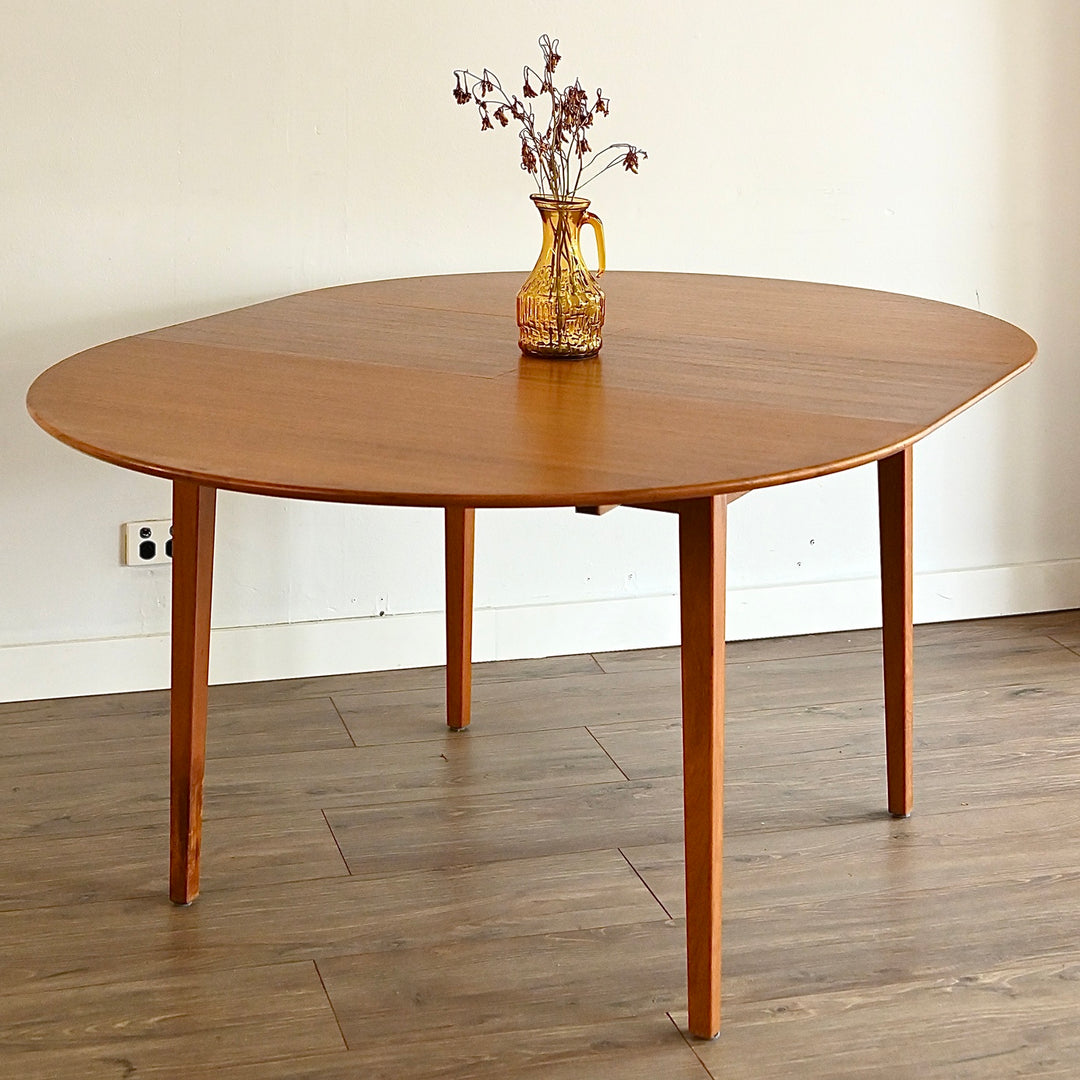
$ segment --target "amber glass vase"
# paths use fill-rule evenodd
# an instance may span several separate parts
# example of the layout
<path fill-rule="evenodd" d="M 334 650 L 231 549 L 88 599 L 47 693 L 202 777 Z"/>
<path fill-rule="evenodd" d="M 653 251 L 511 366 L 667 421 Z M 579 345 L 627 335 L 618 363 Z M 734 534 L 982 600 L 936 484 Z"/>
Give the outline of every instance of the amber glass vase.
<path fill-rule="evenodd" d="M 535 193 L 532 198 L 541 216 L 543 229 L 542 250 L 533 270 L 517 295 L 517 318 L 520 348 L 526 354 L 539 357 L 575 359 L 593 356 L 599 352 L 605 312 L 605 296 L 597 281 L 605 267 L 605 249 L 602 222 L 588 211 L 589 201 L 581 198 L 561 201 Z M 593 227 L 596 240 L 599 266 L 595 272 L 588 268 L 580 250 L 580 230 L 585 225 Z"/>

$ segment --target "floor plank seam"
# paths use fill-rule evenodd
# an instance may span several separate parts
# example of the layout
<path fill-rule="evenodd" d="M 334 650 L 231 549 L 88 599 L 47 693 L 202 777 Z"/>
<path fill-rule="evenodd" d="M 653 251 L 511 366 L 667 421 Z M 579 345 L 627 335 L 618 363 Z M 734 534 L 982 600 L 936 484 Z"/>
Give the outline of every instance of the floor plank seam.
<path fill-rule="evenodd" d="M 615 759 L 603 745 L 592 730 L 586 725 L 586 730 L 592 739 L 605 756 L 620 773 L 625 781 L 630 781 L 631 777 L 626 773 Z"/>
<path fill-rule="evenodd" d="M 1069 652 L 1080 657 L 1080 647 L 1068 644 L 1050 636 L 1050 640 L 1054 641 L 1054 643 L 1060 646 Z"/>
<path fill-rule="evenodd" d="M 669 920 L 675 918 L 646 880 L 636 868 L 633 863 L 623 850 L 619 848 L 619 853 L 659 906 Z"/>
<path fill-rule="evenodd" d="M 711 1080 L 717 1080 L 716 1075 L 709 1068 L 698 1052 L 695 1044 L 701 1041 L 696 1039 L 678 1023 L 669 1011 L 666 1015 L 702 1069 L 703 1075 Z"/>
<path fill-rule="evenodd" d="M 358 745 L 353 734 L 346 721 L 333 695 L 329 695 L 328 699 L 331 705 L 338 717 L 353 747 L 357 749 Z"/>
<path fill-rule="evenodd" d="M 329 1007 L 333 1016 L 342 1041 L 343 1050 L 348 1051 L 350 1048 L 341 1021 L 328 990 L 317 960 L 311 960 L 312 964 L 314 968 Z"/>
<path fill-rule="evenodd" d="M 333 828 L 326 814 L 325 810 L 321 810 L 320 812 L 333 840 L 347 872 L 348 876 L 353 877 L 352 870 L 338 840 Z"/>

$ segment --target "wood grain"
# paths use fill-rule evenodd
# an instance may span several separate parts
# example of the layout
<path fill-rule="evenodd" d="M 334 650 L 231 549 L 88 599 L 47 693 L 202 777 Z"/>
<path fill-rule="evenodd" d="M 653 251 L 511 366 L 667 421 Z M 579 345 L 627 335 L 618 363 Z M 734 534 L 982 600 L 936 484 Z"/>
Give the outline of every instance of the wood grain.
<path fill-rule="evenodd" d="M 170 863 L 169 894 L 174 903 L 188 904 L 198 896 L 204 778 L 216 492 L 214 488 L 177 479 L 173 486 L 173 563 L 172 572 L 170 799 Z"/>
<path fill-rule="evenodd" d="M 1070 680 L 1056 679 L 1054 687 L 1021 685 L 923 697 L 919 703 L 920 714 L 933 730 L 915 735 L 915 751 L 920 757 L 922 773 L 934 781 L 938 775 L 936 756 L 953 752 L 957 758 L 976 749 L 1004 758 L 1011 754 L 1021 755 L 1026 735 L 1020 725 L 1037 724 L 1062 755 L 1080 748 L 1074 715 L 1080 688 L 1079 671 Z M 751 778 L 765 769 L 799 770 L 805 765 L 833 762 L 841 769 L 845 760 L 868 757 L 872 771 L 878 772 L 883 740 L 879 726 L 880 702 L 875 700 L 751 711 L 727 716 L 725 754 L 737 782 L 743 776 Z M 678 719 L 591 725 L 589 731 L 628 778 L 636 780 L 678 776 L 681 771 L 681 726 Z"/>
<path fill-rule="evenodd" d="M 614 782 L 498 794 L 481 794 L 387 805 L 327 810 L 327 816 L 351 872 L 363 876 L 415 869 L 477 864 L 581 851 L 597 851 L 683 840 L 681 783 L 676 777 L 654 781 Z"/>
<path fill-rule="evenodd" d="M 274 680 L 252 684 L 221 684 L 212 686 L 209 693 L 211 707 L 265 703 L 268 694 L 278 702 L 297 701 L 337 694 L 363 694 L 440 688 L 444 685 L 445 669 L 442 665 L 434 667 L 363 672 L 329 676 Z M 472 672 L 473 684 L 480 684 L 579 674 L 598 674 L 602 671 L 590 654 L 473 663 Z M 61 703 L 24 703 L 18 714 L 38 708 L 58 709 Z M 162 697 L 167 709 L 167 692 Z M 0 717 L 6 707 L 0 704 Z"/>
<path fill-rule="evenodd" d="M 668 673 L 624 657 L 610 677 L 587 658 L 541 664 L 492 685 L 484 726 L 498 729 L 500 708 L 538 725 L 526 732 L 447 734 L 439 711 L 439 673 L 399 673 L 403 697 L 428 680 L 433 739 L 403 725 L 401 744 L 303 750 L 305 728 L 314 742 L 329 738 L 328 695 L 347 685 L 356 716 L 377 717 L 395 676 L 372 679 L 369 708 L 357 683 L 308 681 L 230 688 L 224 755 L 207 759 L 210 790 L 218 767 L 229 794 L 208 799 L 206 895 L 191 909 L 171 906 L 153 883 L 167 830 L 164 714 L 159 694 L 114 698 L 116 733 L 102 699 L 37 704 L 4 727 L 19 746 L 0 783 L 0 829 L 22 833 L 0 843 L 0 1074 L 34 1078 L 153 1076 L 234 1080 L 570 1077 L 852 1077 L 921 1075 L 1002 1080 L 1018 1075 L 1070 1078 L 1075 1070 L 1080 884 L 1080 730 L 1080 656 L 1057 643 L 1080 625 L 1080 612 L 917 629 L 919 815 L 893 820 L 881 807 L 881 669 L 872 635 L 805 641 L 761 643 L 727 669 L 744 702 L 728 711 L 725 742 L 725 1021 L 718 1040 L 690 1044 L 685 986 L 683 842 L 677 654 L 667 656 Z M 107 755 L 72 768 L 72 749 L 98 733 Z M 676 705 L 671 716 L 631 708 L 634 692 Z M 625 719 L 604 724 L 605 683 Z M 460 756 L 451 770 L 439 756 L 447 745 Z"/>
<path fill-rule="evenodd" d="M 924 623 L 914 627 L 915 645 L 948 645 L 960 638 L 969 643 L 1022 638 L 1048 638 L 1068 647 L 1080 643 L 1080 621 L 1074 611 L 1056 611 L 979 620 L 964 620 L 945 623 Z M 762 639 L 729 640 L 726 647 L 728 665 L 855 652 L 881 652 L 881 628 Z M 677 646 L 670 647 L 595 653 L 595 661 L 605 673 L 673 668 L 679 664 Z"/>
<path fill-rule="evenodd" d="M 371 955 L 506 938 L 521 939 L 540 934 L 668 920 L 667 915 L 618 851 L 613 849 L 360 878 L 344 876 L 247 886 L 199 905 L 189 914 L 168 909 L 154 895 L 0 912 L 0 957 L 5 973 L 3 993 L 82 986 L 92 982 L 161 978 L 174 975 L 333 957 L 343 953 Z"/>
<path fill-rule="evenodd" d="M 887 805 L 892 816 L 905 817 L 911 813 L 913 804 L 912 736 L 914 683 L 913 678 L 913 456 L 911 446 L 878 462 L 879 514 L 882 609 L 883 672 L 887 771 Z"/>
<path fill-rule="evenodd" d="M 1076 980 L 1054 958 L 998 965 L 973 973 L 859 990 L 778 999 L 738 1011 L 739 1031 L 728 1044 L 726 1037 L 700 1049 L 699 1054 L 715 1078 L 730 1075 L 733 1063 L 753 1060 L 754 1076 L 767 1080 L 784 1080 L 794 1074 L 812 1080 L 852 1080 L 870 1077 L 929 1077 L 933 1080 L 1001 1080 L 1021 1076 L 1071 1078 L 1080 1046 L 1075 1019 L 1079 1005 Z M 876 1018 L 889 1018 L 879 1027 Z"/>
<path fill-rule="evenodd" d="M 517 349 L 512 306 L 520 275 L 479 275 L 366 283 L 294 296 L 98 347 L 56 365 L 37 379 L 27 396 L 30 413 L 49 433 L 95 457 L 156 475 L 257 493 L 388 504 L 476 507 L 645 503 L 739 491 L 816 476 L 886 456 L 911 443 L 1030 364 L 1035 344 L 1018 329 L 982 314 L 924 300 L 833 286 L 678 274 L 615 273 L 605 276 L 609 314 L 602 357 L 572 365 L 528 360 Z"/>
<path fill-rule="evenodd" d="M 661 676 L 651 672 L 604 675 L 597 666 L 585 672 L 539 679 L 526 685 L 513 681 L 482 682 L 474 687 L 472 713 L 478 722 L 470 728 L 470 735 L 480 738 L 501 734 L 551 731 L 607 721 L 677 717 L 681 714 L 678 666 Z M 441 721 L 445 705 L 441 688 L 370 694 L 336 693 L 332 697 L 356 745 L 430 740 Z"/>
<path fill-rule="evenodd" d="M 560 731 L 557 736 L 544 732 L 473 739 L 449 732 L 440 718 L 435 739 L 425 743 L 210 759 L 206 771 L 205 817 L 208 822 L 226 818 L 309 812 L 313 809 L 406 803 L 446 792 L 464 800 L 475 794 L 529 790 L 541 781 L 554 789 L 623 780 L 622 774 L 583 727 Z M 70 772 L 28 774 L 10 787 L 0 787 L 0 809 L 9 811 L 0 821 L 0 836 L 86 836 L 153 823 L 168 814 L 168 771 L 158 763 L 135 769 L 99 768 Z"/>
<path fill-rule="evenodd" d="M 211 974 L 117 981 L 104 985 L 0 994 L 0 1059 L 8 1075 L 53 1080 L 58 1077 L 118 1077 L 152 1074 L 156 1066 L 172 1066 L 182 1057 L 189 1069 L 206 1068 L 248 1053 L 271 1057 L 290 1052 L 323 1052 L 342 1047 L 341 1034 L 313 963 L 217 970 Z"/>
<path fill-rule="evenodd" d="M 72 836 L 23 836 L 0 841 L 0 910 L 83 905 L 103 899 L 161 898 L 162 856 L 168 841 L 168 825 L 163 814 L 154 822 L 142 825 L 130 823 L 121 831 Z M 287 815 L 277 814 L 230 819 L 227 827 L 213 820 L 204 828 L 203 843 L 206 864 L 202 876 L 207 888 L 215 891 L 347 875 L 347 869 L 323 814 L 318 809 Z"/>
<path fill-rule="evenodd" d="M 448 507 L 445 512 L 446 684 L 446 722 L 451 729 L 460 731 L 468 727 L 470 722 L 472 675 L 472 645 L 475 512 L 472 508 Z"/>
<path fill-rule="evenodd" d="M 167 701 L 160 707 L 101 715 L 48 716 L 44 708 L 32 714 L 43 718 L 9 723 L 4 719 L 4 753 L 0 757 L 0 776 L 53 771 L 79 771 L 96 768 L 129 767 L 163 762 L 168 759 L 169 710 Z M 329 696 L 241 705 L 212 705 L 208 706 L 206 751 L 208 759 L 295 751 L 346 748 L 355 745 Z M 65 756 L 57 752 L 64 746 L 70 752 Z"/>
<path fill-rule="evenodd" d="M 768 921 L 782 908 L 811 910 L 822 916 L 829 905 L 853 908 L 863 898 L 885 905 L 895 889 L 899 872 L 908 893 L 979 889 L 991 882 L 1009 888 L 1026 883 L 1068 881 L 1080 852 L 1076 829 L 1080 822 L 1080 808 L 1067 810 L 1059 821 L 1045 822 L 1046 800 L 1015 798 L 1009 802 L 969 801 L 967 806 L 937 810 L 926 823 L 916 819 L 899 826 L 880 816 L 840 825 L 810 825 L 804 828 L 769 832 L 730 829 L 725 840 L 728 863 L 727 916 L 748 918 L 758 911 Z M 683 854 L 678 841 L 661 844 L 623 847 L 622 852 L 672 918 L 685 915 Z M 986 839 L 990 829 L 998 829 L 1002 841 L 991 845 Z"/>
<path fill-rule="evenodd" d="M 555 1032 L 642 1014 L 647 1010 L 661 1013 L 681 1006 L 685 994 L 682 926 L 660 922 L 610 927 L 375 954 L 335 957 L 318 965 L 350 1049 L 393 1029 L 399 1038 L 416 1038 L 428 1030 L 468 1029 L 493 1043 L 539 1029 Z M 511 1009 L 506 1007 L 507 998 L 526 987 L 529 1005 Z M 635 976 L 627 980 L 624 964 L 627 957 L 635 956 Z"/>
<path fill-rule="evenodd" d="M 520 1031 L 494 1042 L 489 1034 L 462 1027 L 450 1031 L 440 1027 L 420 1038 L 400 1039 L 391 1032 L 377 1032 L 353 1049 L 339 1053 L 215 1068 L 212 1080 L 355 1080 L 359 1077 L 393 1080 L 438 1076 L 439 1080 L 505 1080 L 506 1076 L 541 1080 L 654 1080 L 661 1076 L 671 1080 L 708 1080 L 709 1074 L 667 1015 L 653 1013 L 561 1028 L 556 1038 L 547 1028 Z M 192 1074 L 179 1068 L 155 1071 L 155 1080 L 190 1080 Z"/>
<path fill-rule="evenodd" d="M 724 748 L 724 689 L 726 517 L 727 500 L 722 496 L 688 502 L 679 507 L 682 723 L 689 1032 L 699 1038 L 713 1038 L 720 1028 Z"/>
<path fill-rule="evenodd" d="M 762 661 L 730 662 L 726 668 L 726 694 L 728 715 L 750 710 L 780 708 L 794 699 L 805 705 L 876 699 L 882 701 L 882 656 L 877 650 L 858 648 L 852 651 L 786 656 L 767 663 L 772 679 L 762 679 Z M 1021 639 L 957 636 L 954 640 L 915 646 L 914 677 L 916 699 L 956 688 L 956 671 L 965 668 L 974 689 L 1020 683 L 1036 685 L 1076 671 L 1075 653 L 1046 636 L 1026 635 Z M 633 672 L 640 693 L 660 702 L 663 694 L 678 693 L 679 672 L 677 654 L 662 666 L 654 662 Z M 632 673 L 628 670 L 621 670 L 620 678 Z"/>

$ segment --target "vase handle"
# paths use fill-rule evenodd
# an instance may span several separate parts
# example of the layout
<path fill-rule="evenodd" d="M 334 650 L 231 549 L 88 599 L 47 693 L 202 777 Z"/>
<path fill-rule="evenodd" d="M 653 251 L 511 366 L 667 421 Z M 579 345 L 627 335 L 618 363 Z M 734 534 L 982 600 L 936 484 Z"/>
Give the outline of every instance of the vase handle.
<path fill-rule="evenodd" d="M 600 219 L 595 215 L 586 211 L 582 216 L 581 227 L 591 226 L 593 230 L 597 248 L 598 260 L 598 269 L 592 273 L 597 277 L 604 273 L 606 265 L 603 225 Z"/>

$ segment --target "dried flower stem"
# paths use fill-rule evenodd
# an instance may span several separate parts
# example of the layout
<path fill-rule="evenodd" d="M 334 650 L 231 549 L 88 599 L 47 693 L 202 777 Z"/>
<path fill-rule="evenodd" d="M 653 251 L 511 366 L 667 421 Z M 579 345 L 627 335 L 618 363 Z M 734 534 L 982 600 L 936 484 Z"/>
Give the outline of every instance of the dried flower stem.
<path fill-rule="evenodd" d="M 523 70 L 522 96 L 508 94 L 497 77 L 485 68 L 480 76 L 467 69 L 454 70 L 456 82 L 453 95 L 458 104 L 474 104 L 479 112 L 482 130 L 494 130 L 494 121 L 506 128 L 512 118 L 520 124 L 521 168 L 532 175 L 541 194 L 562 201 L 576 198 L 578 191 L 609 169 L 621 164 L 625 170 L 636 173 L 641 160 L 647 158 L 646 152 L 628 143 L 613 143 L 594 153 L 587 136 L 597 116 L 609 114 L 610 102 L 598 88 L 594 101 L 582 87 L 579 78 L 561 90 L 554 85 L 554 71 L 561 58 L 558 52 L 558 39 L 553 40 L 546 34 L 539 39 L 544 71 L 538 72 L 526 64 Z M 542 98 L 550 109 L 547 125 L 539 131 L 531 100 Z"/>

